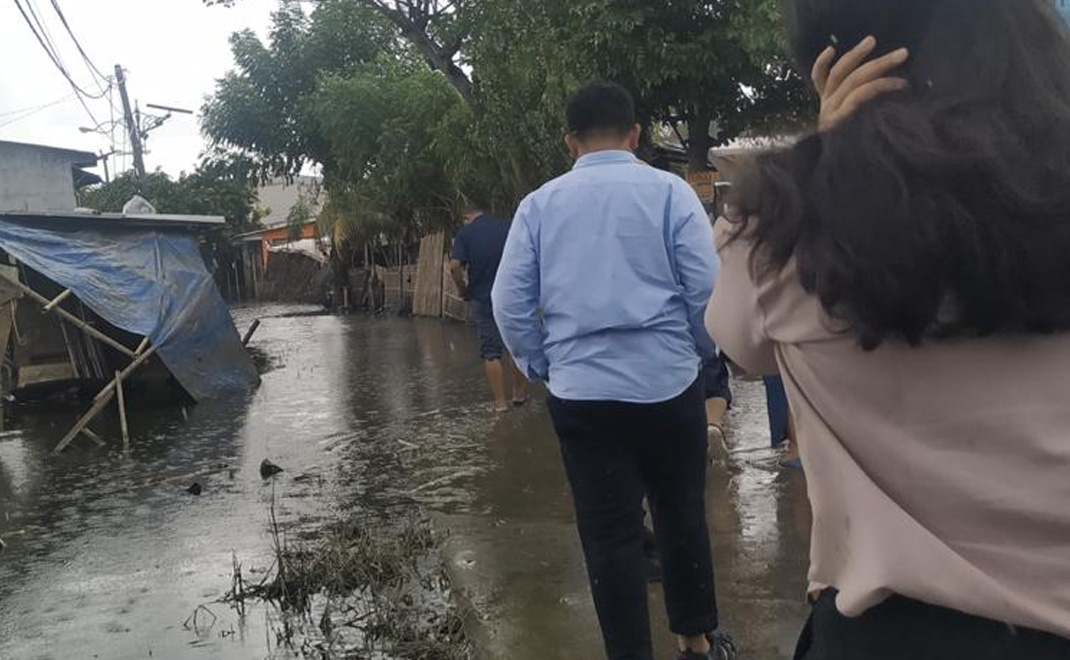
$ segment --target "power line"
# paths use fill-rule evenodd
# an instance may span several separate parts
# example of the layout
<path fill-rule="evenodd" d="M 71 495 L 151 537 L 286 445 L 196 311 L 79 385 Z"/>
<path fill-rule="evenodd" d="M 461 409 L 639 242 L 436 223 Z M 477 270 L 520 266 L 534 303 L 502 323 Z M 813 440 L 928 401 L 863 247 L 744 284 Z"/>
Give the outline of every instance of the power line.
<path fill-rule="evenodd" d="M 63 103 L 68 103 L 76 98 L 77 94 L 71 94 L 65 97 L 49 103 L 34 107 L 0 114 L 0 117 L 8 117 L 5 121 L 0 122 L 0 127 L 8 126 L 22 121 L 47 109 Z"/>
<path fill-rule="evenodd" d="M 90 72 L 93 75 L 101 81 L 107 83 L 110 88 L 111 83 L 110 78 L 101 72 L 101 71 L 90 58 L 73 32 L 57 0 L 50 0 L 53 8 L 74 44 Z"/>
<path fill-rule="evenodd" d="M 79 96 L 94 99 L 103 99 L 107 94 L 107 89 L 97 93 L 91 93 L 80 87 L 67 70 L 60 59 L 58 53 L 54 51 L 50 41 L 43 37 L 41 32 L 45 32 L 43 26 L 40 33 L 31 16 L 33 11 L 31 6 L 29 13 L 19 0 L 13 0 L 14 4 L 42 48 L 56 67 Z M 37 14 L 33 14 L 35 19 Z"/>
<path fill-rule="evenodd" d="M 24 108 L 8 111 L 0 112 L 0 118 L 7 117 L 14 115 L 39 111 L 53 106 L 69 100 L 73 100 L 75 94 L 72 93 L 60 98 L 45 104 Z"/>

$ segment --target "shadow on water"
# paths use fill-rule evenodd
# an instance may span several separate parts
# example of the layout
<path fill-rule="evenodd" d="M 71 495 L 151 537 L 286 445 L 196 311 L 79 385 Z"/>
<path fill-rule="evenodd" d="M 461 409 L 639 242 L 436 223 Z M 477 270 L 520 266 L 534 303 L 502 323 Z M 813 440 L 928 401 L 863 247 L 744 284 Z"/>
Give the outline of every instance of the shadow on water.
<path fill-rule="evenodd" d="M 464 507 L 469 499 L 451 485 L 457 471 L 486 469 L 471 441 L 485 432 L 481 376 L 467 329 L 449 324 L 307 315 L 294 308 L 247 308 L 234 311 L 239 329 L 258 316 L 265 319 L 253 343 L 271 364 L 260 389 L 247 397 L 204 402 L 187 410 L 155 410 L 132 414 L 133 443 L 129 457 L 112 447 L 100 449 L 78 443 L 61 457 L 49 453 L 75 414 L 25 414 L 18 427 L 0 433 L 0 534 L 9 546 L 0 556 L 0 658 L 147 657 L 263 658 L 273 654 L 271 611 L 252 612 L 243 621 L 219 600 L 229 588 L 235 554 L 254 576 L 270 568 L 269 503 L 275 498 L 281 523 L 295 535 L 308 534 L 355 511 L 385 519 L 424 495 L 447 507 Z M 258 465 L 266 457 L 286 469 L 271 481 L 261 480 Z M 186 492 L 195 481 L 203 488 L 199 497 Z"/>

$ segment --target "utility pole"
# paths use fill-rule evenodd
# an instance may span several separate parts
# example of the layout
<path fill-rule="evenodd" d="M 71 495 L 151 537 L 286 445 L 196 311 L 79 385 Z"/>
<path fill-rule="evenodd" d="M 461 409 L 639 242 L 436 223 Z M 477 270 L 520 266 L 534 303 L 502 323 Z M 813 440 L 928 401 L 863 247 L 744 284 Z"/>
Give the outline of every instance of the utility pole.
<path fill-rule="evenodd" d="M 119 89 L 123 107 L 125 121 L 129 135 L 132 149 L 135 170 L 139 179 L 143 179 L 146 175 L 141 138 L 141 131 L 132 111 L 126 87 L 125 75 L 122 68 L 118 63 L 115 67 L 116 82 Z"/>

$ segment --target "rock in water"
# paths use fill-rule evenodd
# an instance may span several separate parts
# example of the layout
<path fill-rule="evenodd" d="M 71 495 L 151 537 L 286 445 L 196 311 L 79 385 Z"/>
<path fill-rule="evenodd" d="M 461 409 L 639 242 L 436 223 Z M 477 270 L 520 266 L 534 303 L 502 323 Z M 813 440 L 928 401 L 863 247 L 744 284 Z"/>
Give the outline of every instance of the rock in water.
<path fill-rule="evenodd" d="M 282 468 L 265 459 L 262 462 L 260 466 L 260 474 L 263 479 L 268 479 L 284 471 Z"/>
<path fill-rule="evenodd" d="M 203 488 L 201 484 L 195 481 L 187 490 L 187 492 L 195 496 L 199 496 L 203 492 Z"/>

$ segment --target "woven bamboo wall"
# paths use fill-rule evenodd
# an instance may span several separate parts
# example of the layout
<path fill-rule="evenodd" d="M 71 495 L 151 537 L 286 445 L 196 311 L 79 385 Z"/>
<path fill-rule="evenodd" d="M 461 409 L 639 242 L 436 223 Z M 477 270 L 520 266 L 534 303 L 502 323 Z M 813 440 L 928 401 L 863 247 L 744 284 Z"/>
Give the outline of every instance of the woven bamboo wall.
<path fill-rule="evenodd" d="M 443 279 L 445 255 L 445 234 L 440 232 L 423 238 L 420 245 L 420 250 L 415 281 L 413 305 L 413 314 L 417 316 L 441 317 L 443 309 Z"/>
<path fill-rule="evenodd" d="M 398 267 L 383 269 L 382 275 L 384 290 L 384 303 L 387 308 L 392 309 L 396 309 L 401 307 L 403 302 L 402 268 Z"/>

